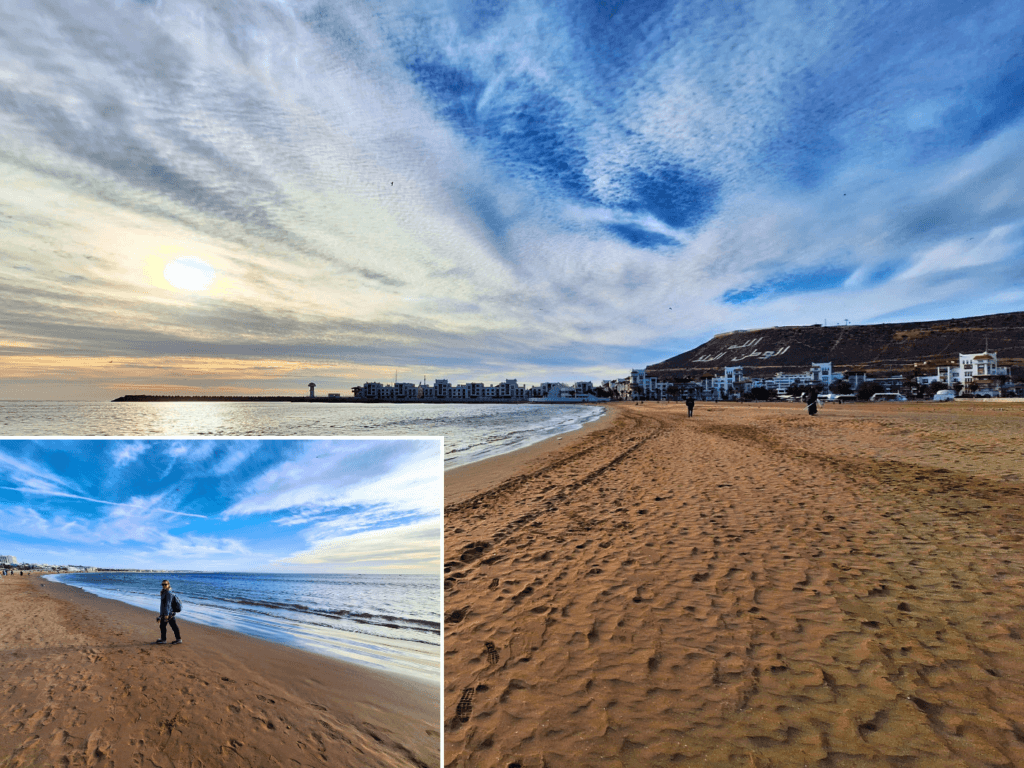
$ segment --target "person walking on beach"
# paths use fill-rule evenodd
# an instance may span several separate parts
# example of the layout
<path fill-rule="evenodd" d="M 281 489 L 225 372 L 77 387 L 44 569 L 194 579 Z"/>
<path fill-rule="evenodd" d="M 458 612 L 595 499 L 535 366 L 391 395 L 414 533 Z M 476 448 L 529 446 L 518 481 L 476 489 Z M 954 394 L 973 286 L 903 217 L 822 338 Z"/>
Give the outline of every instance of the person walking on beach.
<path fill-rule="evenodd" d="M 182 644 L 180 633 L 175 618 L 175 613 L 172 608 L 172 597 L 173 593 L 168 580 L 163 580 L 162 585 L 160 615 L 156 618 L 160 624 L 161 638 L 155 642 L 158 644 L 166 643 L 166 633 L 167 625 L 169 624 L 174 633 L 175 639 L 171 644 Z"/>
<path fill-rule="evenodd" d="M 687 397 L 685 402 L 688 410 L 688 417 L 692 417 L 693 413 L 693 409 L 695 404 L 695 398 L 691 395 Z"/>
<path fill-rule="evenodd" d="M 814 416 L 817 412 L 817 393 L 811 389 L 807 394 L 807 411 L 809 415 Z"/>

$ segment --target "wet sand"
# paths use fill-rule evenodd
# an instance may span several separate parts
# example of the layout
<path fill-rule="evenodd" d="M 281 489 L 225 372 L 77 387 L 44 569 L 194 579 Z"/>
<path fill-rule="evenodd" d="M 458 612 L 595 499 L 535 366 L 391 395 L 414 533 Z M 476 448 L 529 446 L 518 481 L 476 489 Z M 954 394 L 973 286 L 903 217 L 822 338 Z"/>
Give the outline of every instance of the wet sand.
<path fill-rule="evenodd" d="M 227 631 L 193 624 L 181 613 L 182 646 L 152 645 L 160 631 L 153 612 L 102 598 L 34 576 L 0 578 L 0 766 L 174 767 L 269 766 L 436 766 L 440 765 L 439 698 L 436 687 Z"/>
<path fill-rule="evenodd" d="M 530 445 L 512 452 L 481 460 L 468 465 L 462 465 L 445 471 L 445 504 L 449 505 L 495 489 L 502 483 L 531 473 L 535 469 L 545 465 L 551 453 L 574 444 L 594 432 L 609 427 L 622 412 L 621 407 L 606 407 L 603 415 L 598 419 L 584 424 L 578 429 Z"/>
<path fill-rule="evenodd" d="M 615 419 L 581 437 L 517 463 L 486 492 L 469 494 L 470 479 L 454 477 L 446 505 L 444 755 L 446 766 L 754 766 L 1024 766 L 1024 454 L 1024 406 L 1014 403 L 826 404 L 813 419 L 798 405 L 697 404 L 693 420 L 677 405 L 620 406 Z"/>

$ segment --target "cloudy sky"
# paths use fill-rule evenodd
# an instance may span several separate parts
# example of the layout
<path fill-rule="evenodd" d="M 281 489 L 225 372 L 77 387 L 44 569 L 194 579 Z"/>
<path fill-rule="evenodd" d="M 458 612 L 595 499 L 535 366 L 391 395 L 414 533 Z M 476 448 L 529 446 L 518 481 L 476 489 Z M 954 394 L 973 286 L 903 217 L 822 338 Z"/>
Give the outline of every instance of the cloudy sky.
<path fill-rule="evenodd" d="M 440 438 L 369 440 L 0 440 L 0 552 L 26 562 L 120 568 L 183 570 L 370 573 L 438 573 L 440 561 L 440 516 L 442 493 Z"/>
<path fill-rule="evenodd" d="M 0 7 L 0 328 L 7 397 L 104 399 L 127 392 L 301 393 L 309 380 L 333 392 L 369 380 L 434 378 L 537 381 L 607 378 L 689 349 L 721 331 L 781 324 L 922 320 L 1019 310 L 1024 299 L 1024 5 L 1019 2 L 792 3 L 788 2 L 373 2 L 158 0 L 6 0 Z"/>

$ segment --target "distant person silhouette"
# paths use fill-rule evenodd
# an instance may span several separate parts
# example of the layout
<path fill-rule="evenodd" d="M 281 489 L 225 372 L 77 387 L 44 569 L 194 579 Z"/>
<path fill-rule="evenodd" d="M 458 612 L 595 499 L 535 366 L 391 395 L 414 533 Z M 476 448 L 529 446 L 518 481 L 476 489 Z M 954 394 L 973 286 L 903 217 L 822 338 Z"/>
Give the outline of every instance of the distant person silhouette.
<path fill-rule="evenodd" d="M 808 415 L 815 416 L 817 412 L 817 393 L 810 391 L 807 394 L 807 403 L 808 401 L 807 409 Z"/>
<path fill-rule="evenodd" d="M 175 614 L 172 608 L 172 592 L 169 581 L 165 580 L 162 583 L 160 615 L 156 618 L 160 624 L 161 638 L 154 643 L 159 644 L 166 643 L 166 629 L 169 624 L 174 633 L 175 639 L 172 644 L 181 644 L 182 640 L 180 634 L 175 618 Z"/>
<path fill-rule="evenodd" d="M 686 399 L 686 404 L 688 411 L 688 417 L 692 417 L 695 403 L 695 399 L 691 396 Z"/>

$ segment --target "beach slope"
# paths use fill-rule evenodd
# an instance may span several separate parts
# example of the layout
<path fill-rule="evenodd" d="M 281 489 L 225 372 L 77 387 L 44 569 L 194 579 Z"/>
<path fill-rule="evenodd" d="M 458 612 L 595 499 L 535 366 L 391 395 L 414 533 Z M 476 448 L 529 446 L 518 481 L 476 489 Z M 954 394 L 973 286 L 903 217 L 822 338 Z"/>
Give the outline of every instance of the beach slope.
<path fill-rule="evenodd" d="M 155 619 L 159 586 L 155 587 L 153 612 L 90 595 L 78 589 L 31 576 L 7 576 L 0 585 L 0 766 L 174 767 L 255 766 L 434 766 L 440 765 L 439 700 L 437 687 L 363 668 L 228 631 L 191 624 L 184 612 L 179 621 L 184 645 L 151 645 L 160 633 Z"/>
<path fill-rule="evenodd" d="M 447 766 L 743 766 L 1024 766 L 1024 527 L 1021 509 L 1024 481 L 1019 445 L 1024 409 L 983 404 L 875 404 L 827 406 L 813 419 L 798 405 L 699 405 L 692 420 L 676 405 L 622 406 L 612 423 L 546 454 L 482 492 L 448 498 L 445 527 L 445 761 Z M 473 487 L 465 477 L 452 487 Z"/>

